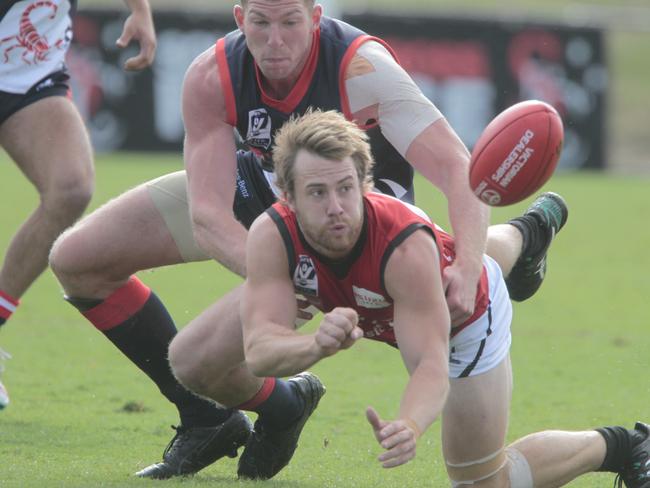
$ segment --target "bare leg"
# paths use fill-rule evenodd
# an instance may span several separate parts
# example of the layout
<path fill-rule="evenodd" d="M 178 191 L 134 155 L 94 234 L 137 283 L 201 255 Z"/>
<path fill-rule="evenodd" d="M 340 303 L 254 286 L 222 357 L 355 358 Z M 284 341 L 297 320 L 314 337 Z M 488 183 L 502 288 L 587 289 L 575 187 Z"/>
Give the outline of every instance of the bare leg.
<path fill-rule="evenodd" d="M 510 472 L 511 454 L 514 449 L 522 454 L 527 461 L 534 488 L 549 488 L 563 486 L 583 474 L 599 469 L 605 457 L 606 447 L 603 436 L 595 431 L 574 432 L 560 431 L 544 431 L 528 435 L 514 442 L 505 449 L 508 459 L 503 458 L 501 469 L 495 472 L 499 462 L 488 468 L 482 468 L 490 465 L 490 460 L 486 460 L 503 448 L 506 433 L 511 390 L 510 362 L 508 357 L 497 367 L 484 374 L 462 379 L 452 379 L 450 394 L 443 415 L 443 451 L 450 475 L 463 480 L 476 480 L 472 486 L 479 488 L 501 488 L 510 486 Z M 465 465 L 461 470 L 449 466 Z M 479 479 L 493 471 L 493 476 Z M 524 486 L 519 479 L 517 486 Z"/>
<path fill-rule="evenodd" d="M 460 481 L 484 480 L 473 485 L 482 487 L 501 488 L 508 485 L 508 473 L 505 464 L 504 448 L 508 422 L 512 385 L 510 360 L 507 356 L 499 365 L 486 373 L 466 378 L 451 379 L 450 393 L 443 412 L 442 425 L 442 447 L 450 478 Z"/>
<path fill-rule="evenodd" d="M 62 284 L 69 299 L 126 357 L 155 382 L 161 392 L 179 411 L 181 425 L 164 454 L 162 462 L 153 464 L 135 473 L 140 477 L 163 478 L 193 473 L 227 455 L 234 456 L 237 448 L 245 443 L 251 430 L 250 420 L 243 414 L 222 408 L 187 391 L 172 374 L 168 359 L 169 345 L 177 333 L 173 320 L 158 297 L 142 283 L 130 278 L 136 271 L 184 262 L 181 254 L 163 216 L 152 199 L 149 186 L 145 183 L 129 191 L 95 211 L 61 236 L 54 245 L 50 257 L 52 268 Z M 179 217 L 190 231 L 188 210 L 182 198 L 172 198 L 178 206 L 165 209 Z"/>
<path fill-rule="evenodd" d="M 82 119 L 71 101 L 61 95 L 42 99 L 12 115 L 0 128 L 0 143 L 39 192 L 40 204 L 15 235 L 9 245 L 0 273 L 0 288 L 15 298 L 21 297 L 38 276 L 45 270 L 51 245 L 61 232 L 70 225 L 82 214 L 90 200 L 93 189 L 92 149 Z"/>
<path fill-rule="evenodd" d="M 124 284 L 133 273 L 143 270 L 183 262 L 182 258 L 164 220 L 149 195 L 145 185 L 140 185 L 106 204 L 82 220 L 75 226 L 64 233 L 53 246 L 50 259 L 53 271 L 63 286 L 67 295 L 76 297 L 104 299 Z"/>
<path fill-rule="evenodd" d="M 180 331 L 170 345 L 169 352 L 170 363 L 175 375 L 184 386 L 197 393 L 230 407 L 241 404 L 253 397 L 263 384 L 264 378 L 254 377 L 245 364 L 241 323 L 239 315 L 239 299 L 242 287 L 238 287 L 212 305 Z"/>
<path fill-rule="evenodd" d="M 573 432 L 559 431 L 545 431 L 531 434 L 513 443 L 510 447 L 515 448 L 526 457 L 532 473 L 535 488 L 547 488 L 563 486 L 580 475 L 597 470 L 601 465 L 605 457 L 606 448 L 604 438 L 596 431 Z"/>
<path fill-rule="evenodd" d="M 498 263 L 504 276 L 507 277 L 513 267 L 521 254 L 523 240 L 520 231 L 512 225 L 506 224 L 500 224 L 498 225 L 493 225 L 488 228 L 488 236 L 487 240 L 486 253 Z"/>

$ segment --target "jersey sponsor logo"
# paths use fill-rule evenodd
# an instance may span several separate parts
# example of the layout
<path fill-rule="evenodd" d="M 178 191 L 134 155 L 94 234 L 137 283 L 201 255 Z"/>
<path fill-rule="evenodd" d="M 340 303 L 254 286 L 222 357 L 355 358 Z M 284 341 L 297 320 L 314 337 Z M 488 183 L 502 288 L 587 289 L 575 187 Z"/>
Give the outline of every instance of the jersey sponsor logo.
<path fill-rule="evenodd" d="M 298 292 L 308 296 L 314 296 L 318 295 L 318 279 L 315 266 L 311 258 L 306 255 L 299 255 L 299 260 L 294 271 L 293 281 L 295 290 Z"/>
<path fill-rule="evenodd" d="M 249 117 L 248 130 L 246 139 L 246 143 L 252 146 L 263 148 L 268 150 L 272 144 L 271 129 L 272 123 L 271 118 L 266 109 L 261 108 L 249 111 Z"/>
<path fill-rule="evenodd" d="M 377 293 L 363 288 L 357 287 L 353 285 L 352 287 L 355 300 L 358 306 L 371 309 L 377 309 L 389 307 L 391 304 L 387 301 L 385 297 Z"/>
<path fill-rule="evenodd" d="M 386 333 L 390 334 L 391 329 L 393 329 L 393 321 L 389 319 L 375 319 L 370 321 L 362 316 L 359 321 L 359 325 L 364 331 L 364 336 L 367 338 L 380 338 Z"/>

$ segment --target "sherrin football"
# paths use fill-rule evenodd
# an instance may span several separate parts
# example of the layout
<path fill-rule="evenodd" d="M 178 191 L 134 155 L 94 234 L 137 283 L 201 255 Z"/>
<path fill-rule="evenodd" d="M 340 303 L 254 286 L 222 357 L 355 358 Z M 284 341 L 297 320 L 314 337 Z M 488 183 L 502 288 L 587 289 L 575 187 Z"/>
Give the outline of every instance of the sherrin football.
<path fill-rule="evenodd" d="M 469 174 L 471 188 L 475 195 L 485 203 L 492 206 L 503 206 L 516 203 L 528 197 L 540 188 L 550 177 L 556 168 L 563 142 L 563 126 L 561 118 L 555 109 L 544 101 L 530 100 L 515 104 L 497 115 L 487 126 L 476 143 L 472 151 Z"/>

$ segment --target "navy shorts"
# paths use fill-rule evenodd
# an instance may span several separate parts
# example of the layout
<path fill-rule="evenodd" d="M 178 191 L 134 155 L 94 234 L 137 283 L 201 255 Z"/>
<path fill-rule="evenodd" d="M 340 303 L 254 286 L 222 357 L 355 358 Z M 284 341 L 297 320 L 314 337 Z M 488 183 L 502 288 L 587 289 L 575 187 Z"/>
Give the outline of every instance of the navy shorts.
<path fill-rule="evenodd" d="M 6 121 L 9 117 L 20 110 L 41 99 L 51 96 L 69 96 L 70 90 L 68 82 L 69 76 L 65 70 L 62 70 L 52 73 L 38 82 L 25 94 L 18 94 L 0 91 L 0 125 Z"/>
<path fill-rule="evenodd" d="M 275 195 L 271 189 L 256 155 L 249 151 L 237 150 L 237 165 L 236 188 L 235 197 L 233 205 L 233 211 L 237 219 L 248 229 L 255 219 L 276 201 Z"/>

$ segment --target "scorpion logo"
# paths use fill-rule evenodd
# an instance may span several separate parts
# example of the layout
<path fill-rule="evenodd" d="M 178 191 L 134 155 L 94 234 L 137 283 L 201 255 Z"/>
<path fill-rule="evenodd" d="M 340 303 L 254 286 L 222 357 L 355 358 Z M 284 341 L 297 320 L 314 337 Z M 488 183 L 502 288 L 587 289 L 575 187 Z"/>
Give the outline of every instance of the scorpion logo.
<path fill-rule="evenodd" d="M 0 40 L 0 46 L 6 42 L 15 41 L 15 43 L 4 50 L 4 62 L 7 63 L 9 59 L 9 53 L 13 50 L 19 48 L 25 49 L 22 56 L 23 61 L 29 65 L 38 63 L 46 60 L 50 47 L 46 37 L 40 35 L 30 19 L 31 12 L 38 8 L 45 7 L 50 8 L 52 12 L 48 19 L 54 19 L 58 9 L 57 5 L 48 0 L 41 0 L 30 5 L 25 9 L 20 18 L 19 33 L 15 35 L 4 38 Z M 61 39 L 55 42 L 54 48 L 62 49 L 65 41 Z M 31 55 L 31 62 L 27 59 Z"/>

